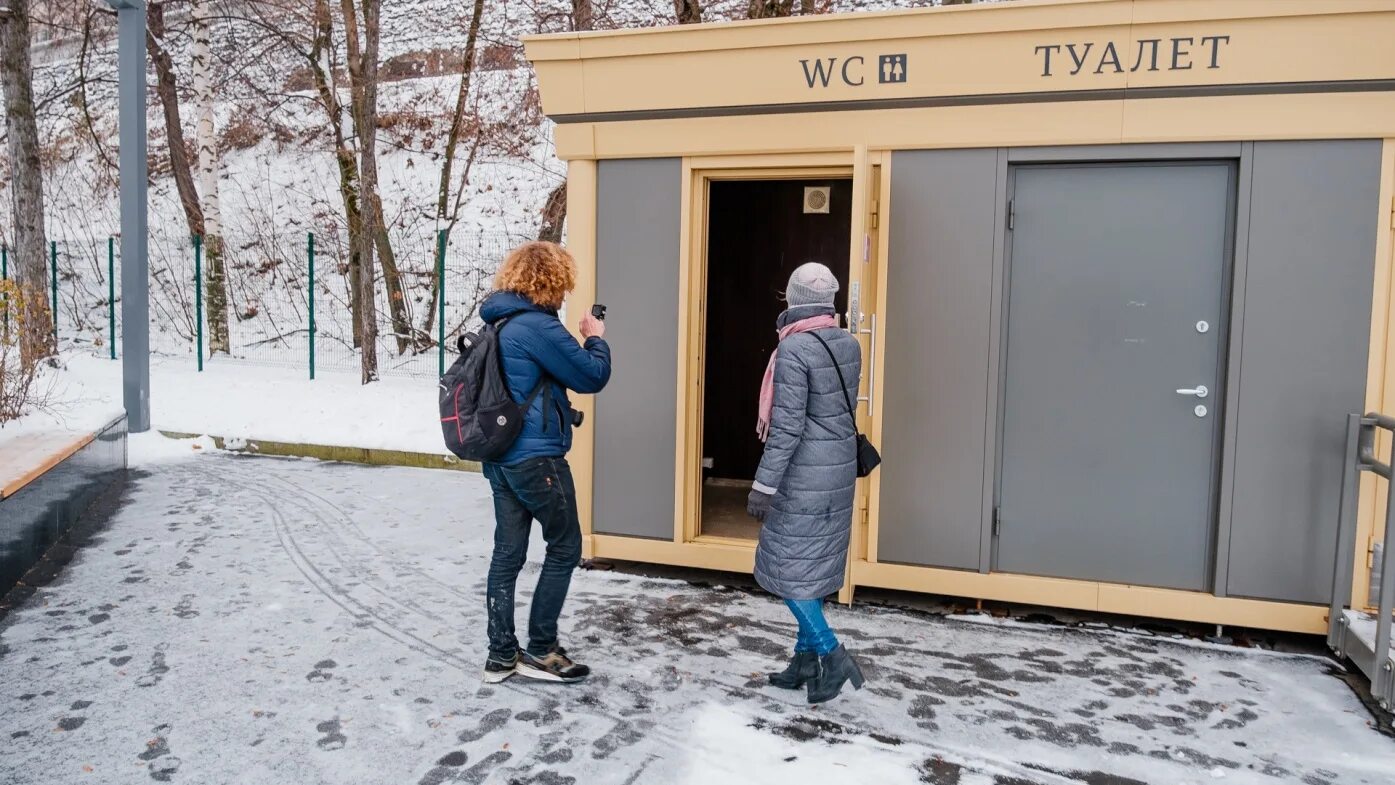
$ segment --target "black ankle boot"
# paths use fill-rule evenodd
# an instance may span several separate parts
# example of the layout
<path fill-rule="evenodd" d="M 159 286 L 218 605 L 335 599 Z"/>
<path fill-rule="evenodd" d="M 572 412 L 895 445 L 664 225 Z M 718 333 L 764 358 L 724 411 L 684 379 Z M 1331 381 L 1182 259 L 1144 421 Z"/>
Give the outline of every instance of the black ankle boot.
<path fill-rule="evenodd" d="M 834 651 L 818 659 L 818 672 L 808 683 L 808 700 L 810 704 L 817 704 L 831 700 L 839 694 L 844 683 L 850 681 L 857 690 L 863 686 L 865 679 L 860 667 L 841 643 Z"/>
<path fill-rule="evenodd" d="M 804 686 L 808 681 L 816 676 L 818 671 L 818 656 L 813 652 L 795 652 L 788 666 L 783 672 L 768 674 L 769 683 L 774 686 L 785 689 L 798 689 Z"/>

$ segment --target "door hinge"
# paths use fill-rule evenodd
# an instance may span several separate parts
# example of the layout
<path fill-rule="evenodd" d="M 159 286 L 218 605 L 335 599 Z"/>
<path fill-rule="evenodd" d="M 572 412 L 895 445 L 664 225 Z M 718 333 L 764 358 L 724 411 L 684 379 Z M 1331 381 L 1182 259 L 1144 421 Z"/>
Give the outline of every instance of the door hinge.
<path fill-rule="evenodd" d="M 1000 536 L 1002 523 L 1001 514 L 1001 510 L 999 507 L 995 507 L 993 511 L 992 532 L 993 536 L 996 537 Z"/>
<path fill-rule="evenodd" d="M 1009 200 L 1007 212 L 1007 227 L 1009 231 L 1013 230 L 1015 227 L 1015 204 L 1014 200 Z"/>

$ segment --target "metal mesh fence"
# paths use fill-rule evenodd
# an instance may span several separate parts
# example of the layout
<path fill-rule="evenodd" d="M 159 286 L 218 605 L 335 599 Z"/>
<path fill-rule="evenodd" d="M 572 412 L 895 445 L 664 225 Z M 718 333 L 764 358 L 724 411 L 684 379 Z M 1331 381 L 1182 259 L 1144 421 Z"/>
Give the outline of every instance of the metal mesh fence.
<path fill-rule="evenodd" d="M 152 242 L 150 253 L 151 350 L 157 355 L 188 358 L 189 362 L 242 363 L 300 369 L 310 376 L 319 371 L 360 372 L 362 347 L 356 346 L 354 276 L 346 237 L 334 234 L 287 231 L 282 234 L 224 238 L 220 250 L 193 242 Z M 377 259 L 372 310 L 378 330 L 377 351 L 380 375 L 434 377 L 451 353 L 440 346 L 478 319 L 478 308 L 504 255 L 524 239 L 504 232 L 454 233 L 444 245 L 439 236 L 393 238 L 391 265 Z M 120 347 L 120 241 L 116 238 L 71 237 L 57 233 L 49 248 L 49 303 L 55 304 L 55 330 L 63 346 L 107 357 L 117 357 Z M 207 286 L 199 285 L 220 257 L 224 270 L 228 326 L 226 351 L 214 352 L 215 331 L 211 329 Z M 6 250 L 6 273 L 13 278 L 15 259 Z M 392 269 L 398 285 L 389 287 Z"/>

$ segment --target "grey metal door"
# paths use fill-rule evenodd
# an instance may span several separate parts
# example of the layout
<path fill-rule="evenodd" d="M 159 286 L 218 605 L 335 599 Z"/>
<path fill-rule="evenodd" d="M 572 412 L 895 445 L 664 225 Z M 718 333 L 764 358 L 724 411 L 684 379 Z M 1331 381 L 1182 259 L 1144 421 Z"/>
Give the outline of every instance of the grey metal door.
<path fill-rule="evenodd" d="M 996 565 L 1000 571 L 1190 589 L 1206 588 L 1213 544 L 1213 504 L 1223 383 L 1221 361 L 1231 219 L 1232 167 L 1223 163 L 1022 167 L 1014 170 Z"/>

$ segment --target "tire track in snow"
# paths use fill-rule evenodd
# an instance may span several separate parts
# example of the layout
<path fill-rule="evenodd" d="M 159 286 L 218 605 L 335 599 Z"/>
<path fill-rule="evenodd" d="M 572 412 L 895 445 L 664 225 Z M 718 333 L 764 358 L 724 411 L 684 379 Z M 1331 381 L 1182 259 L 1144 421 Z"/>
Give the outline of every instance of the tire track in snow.
<path fill-rule="evenodd" d="M 475 670 L 473 666 L 457 655 L 418 637 L 414 632 L 402 628 L 384 615 L 381 606 L 375 607 L 355 597 L 324 571 L 310 556 L 292 531 L 291 526 L 280 510 L 280 505 L 296 506 L 294 500 L 270 494 L 271 488 L 241 472 L 231 471 L 225 474 L 207 474 L 236 491 L 263 491 L 255 496 L 268 512 L 279 544 L 292 563 L 310 585 L 355 620 L 367 623 L 372 629 L 419 654 L 439 663 L 446 664 L 465 670 Z M 323 523 L 312 511 L 307 510 L 318 522 Z M 241 475 L 237 483 L 230 475 Z M 376 586 L 373 590 L 381 592 Z"/>
<path fill-rule="evenodd" d="M 475 603 L 480 601 L 480 596 L 476 593 L 467 593 L 425 571 L 408 561 L 404 560 L 393 552 L 384 548 L 371 538 L 351 516 L 335 503 L 321 495 L 284 477 L 272 477 L 273 481 L 284 484 L 296 493 L 317 500 L 321 506 L 329 510 L 341 527 L 370 548 L 386 563 L 392 564 L 395 568 L 413 573 L 459 598 Z M 392 504 L 383 504 L 382 500 L 369 498 L 359 488 L 352 488 L 351 491 L 366 501 L 391 507 L 403 517 L 407 517 L 410 513 Z"/>
<path fill-rule="evenodd" d="M 473 676 L 478 676 L 481 665 L 426 640 L 419 634 L 388 617 L 381 605 L 376 606 L 355 597 L 322 569 L 306 550 L 312 544 L 297 537 L 291 524 L 277 505 L 287 502 L 309 514 L 314 523 L 327 524 L 326 516 L 300 500 L 293 500 L 264 493 L 259 496 L 264 500 L 280 544 L 295 567 L 315 589 L 356 620 L 366 623 L 369 628 L 433 662 L 454 667 Z M 581 713 L 609 722 L 613 727 L 633 723 L 632 719 L 608 711 L 598 704 L 583 705 L 572 701 L 567 710 L 573 713 Z M 550 696 L 540 691 L 555 689 L 555 685 L 541 685 L 532 689 L 521 684 L 504 683 L 494 686 L 541 704 Z M 682 741 L 677 734 L 651 726 L 650 735 L 675 745 Z M 240 488 L 270 491 L 269 487 L 257 480 L 249 480 Z M 417 612 L 429 621 L 445 624 L 439 616 L 423 609 Z M 390 596 L 379 587 L 368 587 L 380 594 Z"/>
<path fill-rule="evenodd" d="M 404 602 L 396 595 L 418 591 L 412 585 L 377 585 L 383 578 L 372 562 L 382 560 L 457 597 L 478 601 L 478 597 L 454 588 L 378 546 L 347 512 L 328 499 L 288 479 L 259 472 L 234 472 L 243 482 L 235 487 L 255 493 L 265 504 L 283 550 L 303 577 L 321 594 L 365 626 L 428 660 L 477 676 L 481 665 L 428 640 L 425 633 L 401 618 L 403 612 L 444 628 L 443 635 L 454 629 L 441 615 L 413 601 Z M 575 743 L 592 746 L 642 726 L 638 738 L 672 750 L 683 750 L 687 736 L 663 721 L 667 718 L 678 719 L 685 708 L 700 709 L 702 700 L 687 701 L 682 707 L 658 702 L 642 711 L 625 716 L 608 710 L 597 701 L 584 702 L 573 699 L 562 704 L 570 716 L 584 715 L 609 724 L 605 731 L 594 738 L 575 738 Z M 965 769 L 1048 785 L 1078 785 L 1080 781 L 1027 766 L 1006 758 L 947 745 L 907 740 L 903 742 L 929 756 L 963 762 Z M 764 707 L 776 702 L 799 714 L 812 710 L 806 703 L 756 688 L 738 674 L 727 680 L 721 671 L 706 675 L 688 673 L 689 680 L 703 687 L 705 696 L 726 695 L 757 717 L 768 712 Z M 556 685 L 533 685 L 511 681 L 489 686 L 526 699 L 539 709 L 555 696 Z M 885 730 L 842 708 L 820 707 L 818 716 L 834 719 L 850 733 L 867 736 Z M 317 557 L 322 547 L 357 584 L 386 601 L 376 603 L 359 597 L 331 575 Z M 607 657 L 624 657 L 623 648 L 601 643 L 596 652 Z M 305 514 L 305 521 L 293 523 L 282 510 L 286 506 Z M 524 773 L 539 762 L 520 759 Z M 771 625 L 761 625 L 765 632 L 782 632 Z M 336 548 L 329 538 L 338 538 L 342 547 Z M 232 484 L 231 477 L 219 476 L 220 480 Z"/>

